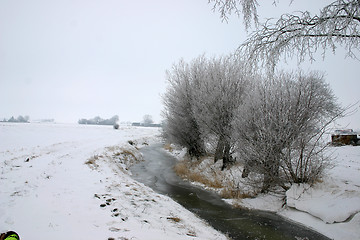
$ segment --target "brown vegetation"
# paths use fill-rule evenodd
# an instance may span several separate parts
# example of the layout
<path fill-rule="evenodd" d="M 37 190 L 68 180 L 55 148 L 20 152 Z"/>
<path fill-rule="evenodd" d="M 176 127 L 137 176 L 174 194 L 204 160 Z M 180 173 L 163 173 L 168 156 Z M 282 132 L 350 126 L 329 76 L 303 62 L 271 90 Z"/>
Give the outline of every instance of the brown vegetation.
<path fill-rule="evenodd" d="M 195 164 L 188 161 L 182 161 L 175 165 L 174 169 L 177 175 L 178 175 L 188 180 L 193 182 L 197 182 L 203 184 L 208 187 L 215 188 L 222 188 L 223 186 L 221 181 L 219 177 L 215 174 L 210 178 L 204 175 L 201 172 L 194 170 L 197 169 L 194 165 L 198 165 L 195 162 Z"/>
<path fill-rule="evenodd" d="M 176 223 L 180 222 L 182 220 L 180 218 L 176 217 L 167 217 L 167 219 L 172 221 Z"/>
<path fill-rule="evenodd" d="M 93 170 L 98 168 L 99 166 L 96 162 L 100 157 L 104 157 L 101 155 L 95 155 L 91 157 L 85 162 L 85 164 L 89 165 L 90 168 L 93 169 Z"/>
<path fill-rule="evenodd" d="M 240 199 L 249 198 L 253 198 L 257 195 L 256 194 L 255 192 L 249 193 L 251 192 L 244 192 L 239 189 L 238 189 L 233 186 L 228 186 L 224 188 L 223 188 L 220 194 L 221 196 L 222 197 L 226 199 Z"/>
<path fill-rule="evenodd" d="M 170 152 L 172 152 L 174 150 L 171 144 L 170 143 L 166 143 L 164 146 L 164 149 Z"/>
<path fill-rule="evenodd" d="M 233 173 L 226 171 L 221 171 L 220 168 L 213 168 L 207 164 L 212 164 L 212 161 L 209 161 L 209 157 L 205 158 L 205 157 L 195 161 L 189 159 L 185 159 L 177 163 L 174 167 L 175 173 L 184 179 L 189 181 L 198 183 L 202 184 L 211 189 L 212 189 L 220 194 L 222 198 L 231 199 L 235 199 L 254 198 L 257 194 L 257 190 L 254 188 L 250 188 L 242 189 L 239 184 L 230 179 L 234 179 Z M 228 174 L 232 175 L 232 178 L 227 177 Z M 219 167 L 221 164 L 219 162 Z"/>

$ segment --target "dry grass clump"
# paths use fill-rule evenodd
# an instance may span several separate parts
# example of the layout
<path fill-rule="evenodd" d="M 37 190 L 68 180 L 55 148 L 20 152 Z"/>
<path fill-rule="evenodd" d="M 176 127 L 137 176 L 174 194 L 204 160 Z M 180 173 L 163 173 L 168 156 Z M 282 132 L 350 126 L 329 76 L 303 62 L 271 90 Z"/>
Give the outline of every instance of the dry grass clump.
<path fill-rule="evenodd" d="M 122 154 L 119 150 L 118 152 L 116 152 L 112 155 L 116 157 L 121 155 Z"/>
<path fill-rule="evenodd" d="M 174 170 L 176 174 L 182 177 L 186 177 L 189 173 L 189 169 L 188 169 L 186 164 L 184 162 L 180 162 L 178 163 L 174 166 Z"/>
<path fill-rule="evenodd" d="M 140 154 L 137 154 L 137 152 L 136 148 L 132 147 L 124 148 L 120 146 L 109 146 L 105 148 L 105 150 L 104 155 L 98 155 L 96 154 L 88 159 L 85 163 L 86 164 L 92 169 L 97 169 L 99 166 L 99 158 L 103 158 L 106 162 L 113 162 L 120 163 L 120 165 L 123 164 L 126 166 L 126 169 L 135 163 L 142 160 Z"/>
<path fill-rule="evenodd" d="M 108 146 L 110 147 L 105 147 L 105 149 L 109 152 L 115 152 L 115 151 L 120 149 L 120 147 L 118 146 Z"/>
<path fill-rule="evenodd" d="M 191 165 L 198 165 L 198 163 L 191 163 L 188 161 L 184 161 L 176 164 L 174 168 L 176 174 L 188 180 L 193 182 L 197 182 L 203 184 L 208 187 L 215 188 L 221 188 L 223 187 L 222 182 L 216 175 L 210 178 L 204 175 L 197 171 L 194 171 L 194 166 Z"/>
<path fill-rule="evenodd" d="M 176 217 L 167 217 L 167 219 L 172 221 L 176 223 L 180 222 L 182 220 L 180 218 Z"/>
<path fill-rule="evenodd" d="M 126 166 L 125 169 L 126 170 L 134 164 L 143 160 L 142 157 L 142 155 L 137 153 L 137 150 L 127 149 L 121 149 L 121 150 L 114 153 L 112 155 L 111 159 L 115 160 L 116 163 L 124 164 Z"/>
<path fill-rule="evenodd" d="M 92 169 L 96 169 L 100 166 L 95 162 L 100 158 L 104 156 L 101 155 L 95 155 L 91 157 L 84 163 L 86 164 Z"/>
<path fill-rule="evenodd" d="M 120 151 L 122 152 L 117 152 L 115 156 L 121 156 L 121 159 L 125 161 L 125 162 L 129 162 L 138 161 L 138 160 L 133 152 L 130 151 L 125 149 L 125 150 Z"/>
<path fill-rule="evenodd" d="M 174 149 L 170 143 L 168 143 L 164 145 L 164 149 L 170 152 L 172 152 Z"/>
<path fill-rule="evenodd" d="M 110 153 L 113 157 L 121 158 L 120 159 L 124 161 L 122 162 L 131 161 L 138 161 L 138 160 L 135 153 L 132 152 L 132 150 L 120 147 L 121 146 L 110 146 L 105 148 L 107 153 L 106 155 L 109 156 Z M 135 144 L 133 141 L 128 141 L 132 143 L 129 145 Z"/>
<path fill-rule="evenodd" d="M 250 198 L 254 198 L 256 195 L 256 193 L 254 193 L 244 192 L 240 190 L 233 187 L 227 187 L 223 189 L 222 190 L 220 194 L 221 196 L 222 197 L 226 199 L 239 199 Z"/>
<path fill-rule="evenodd" d="M 199 183 L 204 185 L 207 187 L 212 189 L 221 195 L 221 197 L 228 199 L 235 199 L 254 198 L 257 194 L 256 189 L 250 188 L 244 188 L 242 182 L 240 182 L 238 174 L 241 172 L 236 169 L 233 171 L 228 169 L 228 170 L 221 171 L 221 163 L 214 164 L 210 157 L 204 157 L 204 158 L 193 161 L 190 159 L 185 159 L 179 162 L 174 166 L 174 170 L 176 174 L 189 181 Z"/>

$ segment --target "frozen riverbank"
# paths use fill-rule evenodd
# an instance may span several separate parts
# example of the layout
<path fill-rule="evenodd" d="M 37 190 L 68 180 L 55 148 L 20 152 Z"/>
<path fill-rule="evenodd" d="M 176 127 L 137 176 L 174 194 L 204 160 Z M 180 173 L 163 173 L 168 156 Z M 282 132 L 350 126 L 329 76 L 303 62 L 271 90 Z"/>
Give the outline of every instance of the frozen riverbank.
<path fill-rule="evenodd" d="M 284 194 L 260 194 L 253 198 L 233 199 L 225 199 L 229 203 L 246 208 L 271 211 L 309 227 L 332 239 L 341 240 L 348 240 L 359 239 L 360 231 L 360 147 L 352 146 L 343 146 L 341 147 L 333 147 L 330 149 L 333 153 L 334 162 L 335 166 L 329 170 L 324 178 L 313 186 L 303 185 L 294 185 L 286 194 L 286 205 L 284 205 Z M 185 166 L 191 170 L 190 175 L 193 175 L 204 182 L 210 182 L 214 185 L 225 186 L 235 186 L 239 189 L 252 192 L 247 186 L 246 179 L 241 179 L 242 166 L 240 165 L 220 172 L 222 163 L 219 160 L 215 165 L 212 158 L 206 158 L 199 162 L 193 162 Z M 179 158 L 180 160 L 184 158 L 184 151 L 174 151 L 171 153 Z M 224 193 L 224 188 L 211 188 L 220 193 Z M 203 183 L 195 182 L 193 183 L 199 185 L 206 187 Z"/>
<path fill-rule="evenodd" d="M 327 176 L 311 187 L 305 184 L 295 185 L 286 192 L 287 202 L 287 207 L 281 207 L 281 199 L 267 195 L 263 195 L 255 199 L 246 199 L 240 202 L 245 206 L 251 208 L 264 208 L 278 213 L 278 214 L 308 226 L 331 238 L 341 240 L 347 240 L 360 239 L 360 168 L 360 147 L 349 146 L 333 147 L 335 166 L 327 172 Z"/>
<path fill-rule="evenodd" d="M 170 239 L 209 239 L 227 239 L 224 235 L 211 228 L 203 221 L 168 197 L 160 195 L 144 185 L 137 182 L 131 178 L 127 169 L 130 162 L 142 157 L 136 149 L 155 140 L 160 131 L 155 128 L 139 128 L 125 127 L 115 130 L 110 126 L 95 126 L 52 124 L 16 124 L 0 123 L 0 231 L 15 230 L 22 239 L 36 239 L 41 235 L 41 239 Z M 129 144 L 128 140 L 134 141 L 134 145 Z"/>

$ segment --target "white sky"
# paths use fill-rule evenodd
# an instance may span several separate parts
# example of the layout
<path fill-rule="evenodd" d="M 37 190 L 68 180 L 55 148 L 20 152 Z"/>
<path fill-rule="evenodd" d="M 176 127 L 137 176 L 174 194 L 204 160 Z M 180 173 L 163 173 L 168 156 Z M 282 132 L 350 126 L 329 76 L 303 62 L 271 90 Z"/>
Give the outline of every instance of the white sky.
<path fill-rule="evenodd" d="M 208 56 L 232 53 L 246 37 L 246 33 L 241 19 L 234 17 L 227 23 L 221 22 L 218 14 L 212 11 L 206 0 L 149 0 L 60 0 L 0 0 L 0 118 L 22 115 L 29 115 L 32 120 L 44 118 L 54 118 L 58 122 L 75 122 L 81 118 L 91 118 L 98 115 L 106 119 L 118 114 L 121 121 L 141 121 L 145 114 L 151 114 L 156 122 L 161 120 L 162 101 L 160 96 L 164 93 L 166 88 L 165 71 L 181 58 L 188 61 L 204 53 Z M 360 100 L 360 81 L 358 76 L 360 61 L 345 58 L 341 49 L 334 55 L 329 53 L 324 62 L 320 59 L 314 64 L 303 64 L 305 70 L 320 70 L 326 72 L 327 79 L 342 105 L 348 105 Z M 259 9 L 260 16 L 277 17 L 280 13 L 291 12 L 298 9 L 308 9 L 314 12 L 323 5 L 315 6 L 314 1 L 306 0 L 297 1 L 288 9 L 289 0 L 282 0 L 277 7 L 272 6 L 269 1 Z M 358 105 L 359 112 L 341 123 L 351 128 L 360 128 L 360 110 Z"/>

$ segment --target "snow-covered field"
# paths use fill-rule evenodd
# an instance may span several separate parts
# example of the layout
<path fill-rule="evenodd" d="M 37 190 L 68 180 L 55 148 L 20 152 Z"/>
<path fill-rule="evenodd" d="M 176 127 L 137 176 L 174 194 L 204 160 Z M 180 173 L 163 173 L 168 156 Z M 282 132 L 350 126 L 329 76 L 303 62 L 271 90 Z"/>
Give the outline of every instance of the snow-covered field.
<path fill-rule="evenodd" d="M 142 160 L 138 148 L 158 140 L 159 129 L 149 128 L 121 127 L 118 131 L 109 126 L 92 126 L 69 124 L 20 124 L 0 123 L 0 231 L 16 230 L 23 239 L 63 239 L 194 239 L 226 239 L 226 237 L 213 229 L 193 214 L 169 198 L 158 194 L 149 188 L 131 178 L 127 169 L 136 159 Z M 360 147 L 345 146 L 333 148 L 336 166 L 330 170 L 325 178 L 314 186 L 300 185 L 293 186 L 287 193 L 287 207 L 282 207 L 282 197 L 271 195 L 261 195 L 255 198 L 229 201 L 249 208 L 269 210 L 310 227 L 333 239 L 360 239 Z M 134 145 L 128 144 L 129 140 L 133 141 Z"/>
<path fill-rule="evenodd" d="M 69 124 L 20 124 L 0 123 L 0 231 L 14 230 L 24 239 L 179 239 L 213 239 L 227 239 L 224 235 L 214 230 L 193 214 L 169 198 L 156 193 L 151 189 L 133 180 L 127 170 L 129 163 L 142 157 L 137 148 L 156 140 L 159 130 L 155 128 L 145 128 L 123 127 L 116 131 L 110 126 L 92 126 Z M 134 141 L 134 145 L 129 144 L 128 140 Z"/>

